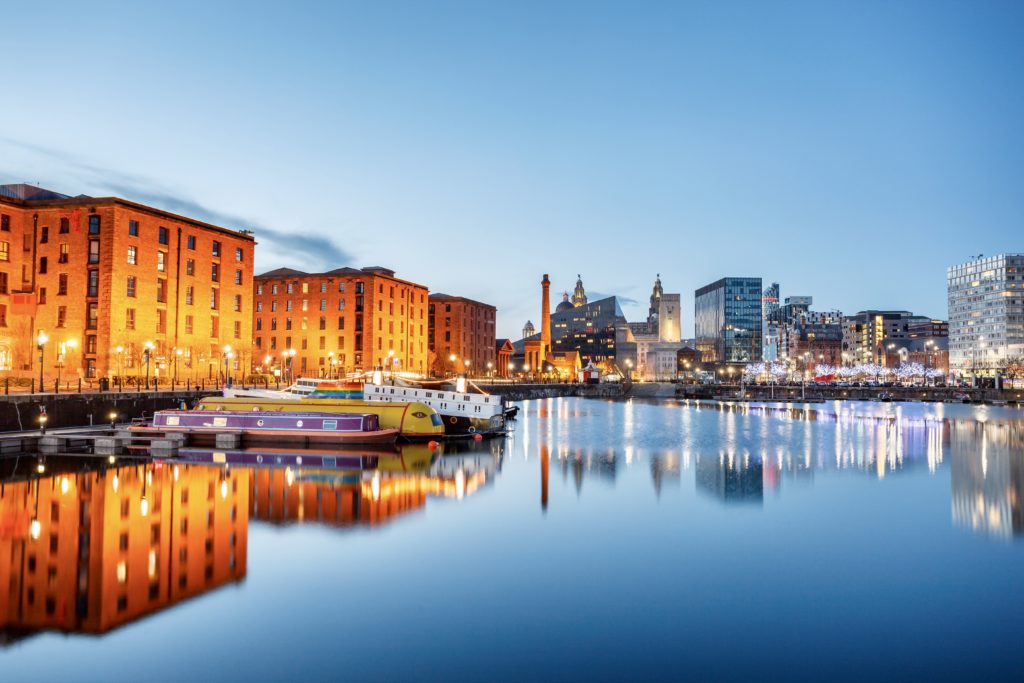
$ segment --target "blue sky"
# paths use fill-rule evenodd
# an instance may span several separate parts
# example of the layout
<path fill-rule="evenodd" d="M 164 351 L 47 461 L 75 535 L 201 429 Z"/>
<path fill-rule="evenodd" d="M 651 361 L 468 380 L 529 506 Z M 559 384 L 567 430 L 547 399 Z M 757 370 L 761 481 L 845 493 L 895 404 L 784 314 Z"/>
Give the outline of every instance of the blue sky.
<path fill-rule="evenodd" d="M 481 299 L 499 307 L 499 336 L 516 336 L 527 318 L 538 321 L 540 274 L 551 273 L 555 291 L 571 290 L 578 272 L 589 290 L 639 300 L 625 312 L 642 319 L 655 273 L 661 273 L 666 290 L 683 294 L 684 334 L 692 331 L 693 289 L 724 275 L 758 275 L 781 283 L 783 295 L 811 294 L 819 308 L 898 308 L 945 317 L 945 267 L 974 254 L 1024 250 L 1022 171 L 1024 167 L 1024 4 L 991 2 L 818 2 L 570 3 L 47 3 L 45 13 L 25 2 L 3 9 L 4 80 L 0 83 L 0 181 L 30 181 L 71 194 L 115 194 L 215 217 L 229 227 L 254 227 L 261 242 L 257 271 L 284 265 L 313 270 L 348 265 L 385 265 L 436 290 Z"/>

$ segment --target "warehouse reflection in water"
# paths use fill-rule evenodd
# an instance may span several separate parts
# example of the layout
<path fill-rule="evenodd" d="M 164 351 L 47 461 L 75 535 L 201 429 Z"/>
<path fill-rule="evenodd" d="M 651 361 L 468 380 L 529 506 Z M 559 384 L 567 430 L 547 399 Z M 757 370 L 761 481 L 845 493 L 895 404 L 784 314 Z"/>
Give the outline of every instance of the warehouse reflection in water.
<path fill-rule="evenodd" d="M 437 458 L 423 447 L 413 448 L 396 458 L 381 458 L 370 471 L 309 470 L 298 467 L 237 468 L 200 464 L 84 458 L 79 456 L 48 457 L 24 456 L 0 461 L 0 587 L 0 643 L 10 643 L 44 630 L 100 634 L 228 584 L 245 579 L 249 519 L 277 524 L 310 522 L 339 527 L 382 523 L 425 506 L 428 496 L 464 498 L 490 483 L 500 466 L 504 445 L 495 441 L 484 449 Z"/>

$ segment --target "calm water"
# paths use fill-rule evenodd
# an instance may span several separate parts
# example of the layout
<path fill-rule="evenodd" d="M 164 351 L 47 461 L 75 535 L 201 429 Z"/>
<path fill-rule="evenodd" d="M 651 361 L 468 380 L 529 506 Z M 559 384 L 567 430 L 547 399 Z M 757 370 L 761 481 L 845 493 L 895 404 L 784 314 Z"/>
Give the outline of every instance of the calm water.
<path fill-rule="evenodd" d="M 348 471 L 93 461 L 79 457 L 48 458 L 40 475 L 35 456 L 0 461 L 0 630 L 2 680 L 480 680 L 797 679 L 899 679 L 1020 680 L 1024 666 L 1024 411 L 1010 408 L 840 403 L 793 409 L 559 399 L 525 403 L 514 436 L 436 458 L 421 445 Z"/>

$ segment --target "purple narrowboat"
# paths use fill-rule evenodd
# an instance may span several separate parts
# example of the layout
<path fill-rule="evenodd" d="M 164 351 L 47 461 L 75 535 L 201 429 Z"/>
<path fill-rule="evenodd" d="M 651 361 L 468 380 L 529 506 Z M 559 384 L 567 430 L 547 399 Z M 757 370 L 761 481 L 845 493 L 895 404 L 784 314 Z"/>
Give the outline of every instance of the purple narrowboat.
<path fill-rule="evenodd" d="M 139 429 L 147 431 L 178 432 L 196 436 L 214 436 L 218 433 L 238 433 L 248 442 L 319 444 L 333 445 L 356 444 L 393 444 L 398 436 L 398 429 L 380 429 L 376 414 L 200 410 L 163 410 L 155 413 L 151 426 Z"/>

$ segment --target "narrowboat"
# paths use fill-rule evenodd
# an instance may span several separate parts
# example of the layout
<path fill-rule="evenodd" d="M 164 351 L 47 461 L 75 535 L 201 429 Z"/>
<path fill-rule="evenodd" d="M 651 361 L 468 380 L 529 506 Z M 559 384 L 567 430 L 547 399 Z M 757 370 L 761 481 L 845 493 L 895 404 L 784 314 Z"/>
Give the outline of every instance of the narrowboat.
<path fill-rule="evenodd" d="M 377 416 L 380 429 L 396 429 L 401 440 L 427 440 L 444 435 L 444 427 L 439 414 L 430 406 L 416 402 L 400 404 L 396 403 L 373 403 L 361 400 L 304 398 L 298 399 L 250 397 L 251 396 L 219 397 L 202 397 L 196 409 L 203 411 L 290 413 L 315 412 L 335 416 L 347 414 L 371 414 Z"/>
<path fill-rule="evenodd" d="M 335 414 L 320 412 L 283 412 L 254 410 L 244 411 L 200 410 L 162 410 L 155 413 L 149 430 L 164 432 L 185 432 L 195 439 L 227 432 L 240 433 L 246 443 L 294 443 L 339 446 L 347 444 L 394 444 L 400 431 L 394 428 L 380 429 L 378 415 L 353 413 Z"/>

